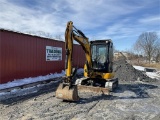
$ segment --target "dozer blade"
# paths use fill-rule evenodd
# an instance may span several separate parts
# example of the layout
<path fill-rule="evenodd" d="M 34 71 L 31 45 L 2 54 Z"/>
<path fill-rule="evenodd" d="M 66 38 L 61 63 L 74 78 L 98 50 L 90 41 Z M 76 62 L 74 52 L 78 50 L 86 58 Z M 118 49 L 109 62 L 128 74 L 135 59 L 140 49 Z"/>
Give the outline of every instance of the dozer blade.
<path fill-rule="evenodd" d="M 78 101 L 79 99 L 77 87 L 77 85 L 73 85 L 71 88 L 67 85 L 63 85 L 63 83 L 61 83 L 57 89 L 56 92 L 56 98 L 57 98 L 69 101 Z"/>
<path fill-rule="evenodd" d="M 108 88 L 98 87 L 88 86 L 82 85 L 78 85 L 78 91 L 84 92 L 88 92 L 101 93 L 106 95 L 110 95 L 108 94 L 110 93 Z"/>

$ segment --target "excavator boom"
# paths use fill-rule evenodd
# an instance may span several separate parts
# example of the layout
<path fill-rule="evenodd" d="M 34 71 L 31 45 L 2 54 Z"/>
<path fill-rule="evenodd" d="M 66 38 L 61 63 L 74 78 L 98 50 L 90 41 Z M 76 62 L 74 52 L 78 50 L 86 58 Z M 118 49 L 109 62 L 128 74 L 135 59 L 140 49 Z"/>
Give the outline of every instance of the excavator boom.
<path fill-rule="evenodd" d="M 66 30 L 65 33 L 65 47 L 66 53 L 65 66 L 66 76 L 64 81 L 59 86 L 56 91 L 56 97 L 60 99 L 71 101 L 78 101 L 79 99 L 77 87 L 78 86 L 73 84 L 73 80 L 75 75 L 75 70 L 73 73 L 72 70 L 72 60 L 73 44 L 73 22 L 69 21 L 67 24 Z"/>

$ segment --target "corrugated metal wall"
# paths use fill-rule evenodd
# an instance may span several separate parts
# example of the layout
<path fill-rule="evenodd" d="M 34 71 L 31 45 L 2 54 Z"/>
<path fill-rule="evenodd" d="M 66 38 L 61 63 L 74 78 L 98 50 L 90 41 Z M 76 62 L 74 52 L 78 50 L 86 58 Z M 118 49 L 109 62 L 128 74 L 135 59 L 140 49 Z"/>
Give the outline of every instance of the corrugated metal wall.
<path fill-rule="evenodd" d="M 64 46 L 65 46 L 64 42 L 33 36 L 18 33 L 10 31 L 4 30 L 0 30 L 0 83 L 4 83 L 16 79 L 39 76 L 40 75 L 45 75 L 50 73 L 59 72 L 64 69 L 65 63 L 65 50 Z M 62 49 L 62 61 L 46 61 L 46 46 L 61 47 Z M 74 60 L 73 65 L 75 67 L 83 67 L 85 61 L 85 57 L 84 52 L 81 47 L 82 46 L 76 45 L 74 45 L 73 60 Z"/>

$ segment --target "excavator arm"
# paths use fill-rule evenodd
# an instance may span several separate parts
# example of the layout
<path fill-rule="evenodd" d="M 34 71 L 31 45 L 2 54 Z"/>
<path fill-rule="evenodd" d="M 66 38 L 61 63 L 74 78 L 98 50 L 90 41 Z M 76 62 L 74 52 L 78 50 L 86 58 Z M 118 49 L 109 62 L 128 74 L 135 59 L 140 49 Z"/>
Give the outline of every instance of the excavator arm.
<path fill-rule="evenodd" d="M 66 72 L 66 76 L 67 78 L 65 82 L 66 83 L 72 84 L 74 74 L 76 73 L 74 71 L 72 74 L 72 58 L 73 46 L 73 42 L 74 40 L 78 42 L 82 47 L 85 53 L 86 58 L 89 69 L 90 68 L 92 67 L 91 54 L 90 46 L 89 43 L 88 39 L 81 31 L 77 29 L 73 26 L 73 22 L 71 21 L 70 20 L 67 24 L 67 26 L 65 34 L 65 43 L 66 57 L 65 66 Z"/>
<path fill-rule="evenodd" d="M 72 60 L 73 46 L 73 42 L 74 40 L 78 42 L 82 47 L 85 52 L 87 63 L 88 69 L 91 68 L 92 64 L 91 59 L 91 52 L 89 43 L 88 39 L 81 31 L 77 29 L 73 26 L 73 22 L 71 21 L 70 20 L 67 24 L 66 30 L 65 33 L 65 44 L 66 56 L 65 63 L 66 77 L 64 81 L 59 86 L 56 91 L 56 97 L 64 100 L 75 101 L 79 100 L 79 98 L 77 88 L 78 90 L 77 85 L 74 85 L 73 81 L 76 81 L 74 80 L 76 72 L 77 71 L 72 71 Z"/>

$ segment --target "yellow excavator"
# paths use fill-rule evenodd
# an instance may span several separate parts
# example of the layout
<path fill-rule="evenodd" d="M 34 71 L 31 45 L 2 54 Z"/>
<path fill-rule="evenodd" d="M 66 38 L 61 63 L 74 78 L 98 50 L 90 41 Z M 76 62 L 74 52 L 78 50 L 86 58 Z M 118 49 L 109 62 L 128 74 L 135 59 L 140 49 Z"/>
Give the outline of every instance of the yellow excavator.
<path fill-rule="evenodd" d="M 90 43 L 88 39 L 84 34 L 84 33 L 73 26 L 73 22 L 69 21 L 66 28 L 65 35 L 65 46 L 66 54 L 65 65 L 65 69 L 66 73 L 65 78 L 61 84 L 58 87 L 56 91 L 56 96 L 57 98 L 69 101 L 78 101 L 79 99 L 78 92 L 79 90 L 83 91 L 98 92 L 102 92 L 103 94 L 107 94 L 118 86 L 118 79 L 114 78 L 113 67 L 113 44 L 111 40 L 100 40 L 90 41 Z M 85 53 L 86 58 L 86 62 L 84 66 L 84 77 L 79 79 L 76 79 L 76 74 L 77 70 L 72 68 L 72 62 L 73 42 L 74 40 L 78 42 L 82 47 Z"/>

